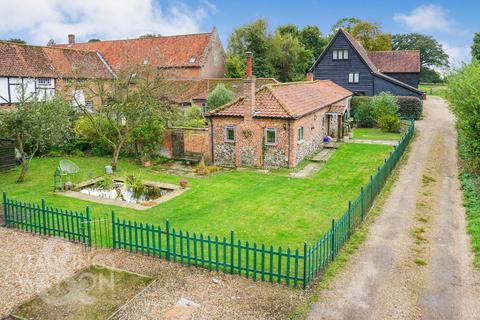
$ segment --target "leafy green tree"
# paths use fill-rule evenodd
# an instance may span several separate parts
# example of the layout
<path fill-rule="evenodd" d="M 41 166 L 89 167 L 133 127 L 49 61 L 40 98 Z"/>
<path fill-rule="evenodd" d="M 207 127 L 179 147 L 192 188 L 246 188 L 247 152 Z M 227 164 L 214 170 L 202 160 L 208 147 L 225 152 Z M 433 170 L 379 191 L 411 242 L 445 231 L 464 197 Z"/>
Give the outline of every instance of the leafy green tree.
<path fill-rule="evenodd" d="M 374 51 L 391 50 L 391 35 L 387 33 L 382 32 L 381 27 L 379 23 L 372 22 L 352 17 L 348 18 L 343 18 L 337 21 L 334 25 L 331 30 L 332 34 L 336 33 L 339 28 L 343 29 L 350 33 L 353 37 L 357 38 L 364 48 L 369 51 Z"/>
<path fill-rule="evenodd" d="M 297 37 L 290 33 L 283 34 L 279 32 L 277 32 L 272 40 L 272 44 L 270 54 L 270 61 L 275 71 L 276 78 L 283 82 L 299 80 L 303 80 L 305 77 L 305 72 L 311 65 L 313 58 L 313 54 L 300 43 Z"/>
<path fill-rule="evenodd" d="M 18 38 L 11 38 L 7 40 L 9 42 L 21 44 L 27 44 L 27 42 L 22 39 Z"/>
<path fill-rule="evenodd" d="M 329 42 L 328 38 L 323 36 L 320 30 L 317 26 L 305 26 L 300 32 L 298 36 L 300 42 L 304 47 L 305 49 L 309 50 L 312 54 L 314 60 L 320 56 Z"/>
<path fill-rule="evenodd" d="M 372 105 L 369 103 L 362 103 L 357 106 L 357 107 L 355 111 L 355 120 L 356 122 L 359 127 L 367 128 L 371 128 L 375 126 L 376 120 L 374 114 Z"/>
<path fill-rule="evenodd" d="M 282 25 L 278 26 L 276 30 L 276 34 L 279 34 L 283 36 L 288 35 L 290 35 L 294 37 L 298 37 L 300 32 L 297 26 L 292 24 L 285 24 L 287 25 Z"/>
<path fill-rule="evenodd" d="M 219 83 L 212 92 L 208 95 L 207 100 L 207 106 L 208 110 L 213 110 L 228 103 L 232 101 L 235 97 L 234 93 L 231 90 L 227 89 L 223 83 Z"/>
<path fill-rule="evenodd" d="M 72 127 L 70 118 L 72 107 L 64 101 L 59 99 L 55 99 L 48 101 L 41 101 L 36 97 L 26 96 L 24 88 L 19 88 L 22 92 L 20 100 L 12 110 L 0 110 L 0 135 L 14 138 L 20 155 L 21 167 L 21 172 L 16 182 L 21 182 L 25 181 L 31 162 L 39 151 L 40 152 L 49 146 L 66 143 L 70 135 Z"/>
<path fill-rule="evenodd" d="M 420 62 L 422 67 L 431 68 L 436 67 L 440 68 L 449 66 L 449 56 L 445 52 L 441 44 L 436 39 L 431 36 L 428 36 L 416 33 L 412 33 L 410 34 L 397 34 L 392 37 L 392 46 L 393 50 L 420 50 Z"/>
<path fill-rule="evenodd" d="M 245 63 L 241 58 L 240 56 L 232 54 L 227 54 L 226 57 L 226 73 L 225 77 L 230 78 L 240 78 L 246 75 L 246 68 Z"/>
<path fill-rule="evenodd" d="M 90 43 L 99 42 L 102 40 L 95 38 L 90 39 L 87 41 Z"/>
<path fill-rule="evenodd" d="M 362 20 L 357 18 L 351 17 L 340 18 L 331 28 L 331 32 L 332 36 L 334 34 L 341 28 L 350 33 L 354 30 L 353 29 L 357 24 L 362 22 Z"/>
<path fill-rule="evenodd" d="M 202 111 L 200 107 L 196 105 L 193 105 L 186 110 L 183 116 L 178 124 L 178 126 L 191 128 L 201 128 L 206 126 L 206 122 L 205 118 L 202 114 Z"/>
<path fill-rule="evenodd" d="M 258 77 L 271 77 L 273 74 L 273 70 L 269 62 L 270 41 L 271 37 L 268 32 L 267 21 L 264 19 L 260 19 L 236 29 L 231 35 L 229 39 L 228 50 L 227 48 L 228 53 L 237 56 L 241 61 L 245 61 L 245 53 L 249 51 L 253 52 L 252 67 L 254 75 Z"/>
<path fill-rule="evenodd" d="M 474 59 L 478 61 L 480 61 L 480 32 L 476 32 L 473 39 L 473 43 L 471 49 L 472 59 Z"/>
<path fill-rule="evenodd" d="M 437 71 L 433 69 L 426 67 L 421 67 L 420 78 L 420 82 L 425 83 L 438 83 L 445 82 L 445 81 Z"/>
<path fill-rule="evenodd" d="M 397 100 L 395 96 L 388 92 L 382 92 L 377 95 L 372 97 L 370 103 L 373 109 L 373 113 L 376 120 L 378 121 L 381 116 L 388 115 L 393 115 L 398 114 L 399 108 L 397 102 Z"/>
<path fill-rule="evenodd" d="M 457 122 L 456 122 L 459 135 L 459 144 L 460 156 L 464 159 L 467 169 L 471 172 L 476 174 L 480 173 L 480 62 L 474 59 L 471 64 L 463 66 L 461 69 L 455 71 L 449 78 L 447 93 L 447 97 L 456 116 Z"/>

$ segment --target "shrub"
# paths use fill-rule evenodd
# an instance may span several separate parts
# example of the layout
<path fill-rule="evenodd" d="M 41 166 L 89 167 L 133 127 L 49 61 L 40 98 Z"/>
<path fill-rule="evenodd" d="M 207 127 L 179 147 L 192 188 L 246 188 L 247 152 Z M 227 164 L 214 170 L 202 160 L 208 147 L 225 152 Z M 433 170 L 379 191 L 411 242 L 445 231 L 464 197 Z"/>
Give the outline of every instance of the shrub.
<path fill-rule="evenodd" d="M 351 100 L 351 104 L 350 111 L 352 117 L 356 118 L 356 112 L 360 106 L 365 104 L 369 104 L 372 98 L 368 96 L 353 96 Z"/>
<path fill-rule="evenodd" d="M 391 132 L 399 132 L 401 127 L 401 122 L 399 116 L 395 114 L 386 114 L 379 117 L 377 125 L 382 131 Z"/>
<path fill-rule="evenodd" d="M 397 102 L 397 100 L 395 96 L 388 92 L 382 92 L 372 98 L 370 104 L 373 110 L 374 117 L 378 122 L 381 117 L 388 114 L 393 115 L 398 113 L 399 108 Z"/>
<path fill-rule="evenodd" d="M 371 128 L 375 126 L 376 121 L 374 116 L 373 109 L 370 103 L 366 103 L 358 106 L 355 113 L 355 120 L 357 124 L 357 126 L 365 128 Z"/>
<path fill-rule="evenodd" d="M 231 90 L 227 89 L 223 83 L 219 83 L 216 87 L 208 96 L 207 100 L 207 104 L 208 110 L 212 110 L 217 108 L 232 101 L 233 100 L 235 96 L 233 92 Z"/>
<path fill-rule="evenodd" d="M 410 118 L 413 116 L 415 120 L 417 120 L 421 118 L 423 111 L 423 104 L 422 100 L 416 97 L 406 96 L 399 96 L 401 97 L 397 97 L 397 103 L 399 107 L 399 112 L 401 116 L 406 118 Z"/>

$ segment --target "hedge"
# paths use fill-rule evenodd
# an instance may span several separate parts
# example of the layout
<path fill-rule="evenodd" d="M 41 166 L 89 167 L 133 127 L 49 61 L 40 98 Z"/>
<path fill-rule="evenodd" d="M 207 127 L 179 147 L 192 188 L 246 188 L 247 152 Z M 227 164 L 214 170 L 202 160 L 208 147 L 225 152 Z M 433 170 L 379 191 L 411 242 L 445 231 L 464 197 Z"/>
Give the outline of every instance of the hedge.
<path fill-rule="evenodd" d="M 423 111 L 423 103 L 421 99 L 415 97 L 407 96 L 397 96 L 397 102 L 399 106 L 399 111 L 401 116 L 409 119 L 413 115 L 416 121 L 421 118 Z M 356 111 L 360 105 L 370 103 L 372 97 L 368 96 L 353 96 L 351 103 L 351 113 L 354 118 Z"/>

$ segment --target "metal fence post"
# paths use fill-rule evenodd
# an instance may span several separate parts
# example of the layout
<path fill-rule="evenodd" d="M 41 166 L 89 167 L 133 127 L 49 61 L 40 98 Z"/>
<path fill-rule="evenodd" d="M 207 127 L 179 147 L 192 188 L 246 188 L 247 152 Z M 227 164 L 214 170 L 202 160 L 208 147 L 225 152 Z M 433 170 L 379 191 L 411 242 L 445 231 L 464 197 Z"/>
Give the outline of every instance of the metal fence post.
<path fill-rule="evenodd" d="M 86 208 L 86 212 L 87 236 L 87 244 L 90 248 L 92 246 L 91 237 L 91 225 L 90 210 L 88 206 Z"/>
<path fill-rule="evenodd" d="M 364 201 L 364 189 L 365 188 L 361 187 L 361 198 L 360 196 L 361 202 L 361 218 L 363 222 L 365 214 Z"/>
<path fill-rule="evenodd" d="M 169 228 L 170 230 L 169 220 L 167 220 L 166 223 L 166 230 L 165 228 L 166 236 L 166 257 L 167 261 L 170 261 L 170 233 Z"/>
<path fill-rule="evenodd" d="M 234 270 L 234 232 L 235 231 L 231 230 L 230 235 L 230 269 L 230 273 L 233 274 Z"/>
<path fill-rule="evenodd" d="M 9 227 L 9 218 L 7 212 L 7 203 L 6 192 L 3 192 L 3 202 L 4 216 L 4 220 L 5 226 Z"/>
<path fill-rule="evenodd" d="M 46 220 L 46 211 L 45 200 L 43 197 L 42 200 L 41 204 L 42 208 L 43 228 L 44 235 L 48 234 L 47 233 Z"/>
<path fill-rule="evenodd" d="M 304 242 L 304 255 L 303 276 L 303 289 L 306 289 L 307 283 L 307 248 L 307 244 L 308 243 Z"/>
<path fill-rule="evenodd" d="M 115 249 L 116 247 L 116 241 L 115 224 L 115 214 L 113 210 L 112 210 L 111 214 L 112 228 L 112 249 Z"/>
<path fill-rule="evenodd" d="M 350 238 L 351 232 L 351 211 L 352 203 L 350 200 L 348 203 L 348 232 Z"/>
<path fill-rule="evenodd" d="M 331 261 L 333 262 L 335 258 L 335 219 L 332 219 L 332 225 L 331 230 L 332 228 L 331 246 Z"/>

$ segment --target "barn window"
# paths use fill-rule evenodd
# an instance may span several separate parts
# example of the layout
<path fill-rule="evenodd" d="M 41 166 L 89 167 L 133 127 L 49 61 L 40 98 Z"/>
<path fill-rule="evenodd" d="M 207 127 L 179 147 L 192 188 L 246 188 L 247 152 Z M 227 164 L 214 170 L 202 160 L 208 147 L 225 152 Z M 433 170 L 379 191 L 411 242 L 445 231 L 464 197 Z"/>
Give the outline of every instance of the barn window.
<path fill-rule="evenodd" d="M 225 141 L 228 142 L 234 142 L 235 140 L 235 133 L 234 126 L 227 126 L 225 129 L 225 135 L 226 133 Z"/>
<path fill-rule="evenodd" d="M 349 75 L 348 82 L 351 83 L 359 83 L 359 73 L 349 73 Z"/>
<path fill-rule="evenodd" d="M 276 143 L 276 129 L 274 128 L 267 128 L 266 131 L 266 144 L 269 145 L 275 145 Z"/>
<path fill-rule="evenodd" d="M 347 60 L 348 58 L 348 49 L 337 49 L 333 50 L 333 60 Z"/>

